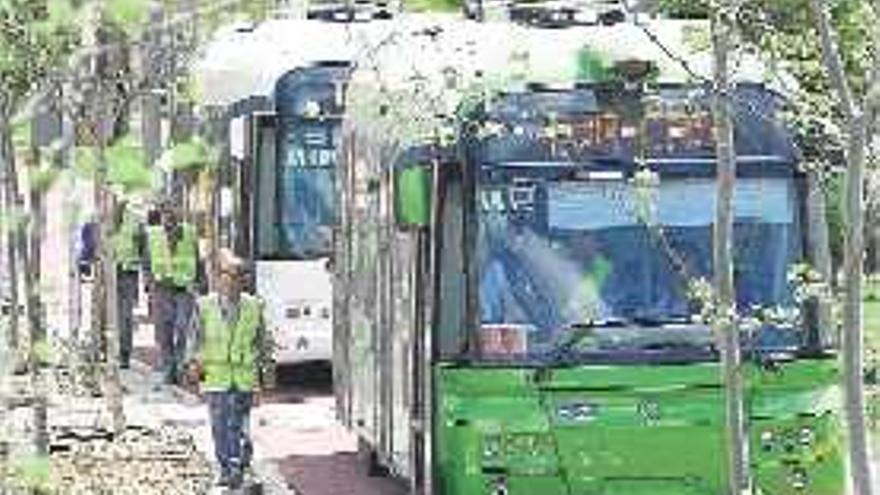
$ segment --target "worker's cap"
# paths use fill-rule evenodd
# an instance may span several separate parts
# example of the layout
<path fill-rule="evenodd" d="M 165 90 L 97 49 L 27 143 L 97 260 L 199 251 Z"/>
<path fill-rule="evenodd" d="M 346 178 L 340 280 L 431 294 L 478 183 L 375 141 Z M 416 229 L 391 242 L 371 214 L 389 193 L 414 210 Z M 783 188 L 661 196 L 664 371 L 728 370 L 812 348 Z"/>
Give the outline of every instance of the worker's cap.
<path fill-rule="evenodd" d="M 238 274 L 246 274 L 248 267 L 244 259 L 238 256 L 231 250 L 227 248 L 224 248 L 219 251 L 218 256 L 220 271 L 231 272 Z"/>

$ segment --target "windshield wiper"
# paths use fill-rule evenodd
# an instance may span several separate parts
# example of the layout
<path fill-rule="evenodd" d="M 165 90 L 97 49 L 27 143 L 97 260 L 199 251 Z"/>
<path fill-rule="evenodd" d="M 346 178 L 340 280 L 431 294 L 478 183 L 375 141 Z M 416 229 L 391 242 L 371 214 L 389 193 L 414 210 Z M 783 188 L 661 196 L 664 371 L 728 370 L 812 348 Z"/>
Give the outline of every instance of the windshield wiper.
<path fill-rule="evenodd" d="M 634 322 L 644 328 L 653 328 L 648 333 L 644 333 L 630 343 L 631 348 L 648 351 L 687 351 L 700 350 L 714 352 L 714 341 L 710 330 L 704 325 L 694 322 L 688 317 L 677 315 L 642 318 L 634 319 Z"/>
<path fill-rule="evenodd" d="M 554 343 L 552 348 L 549 353 L 552 362 L 557 362 L 561 361 L 570 354 L 573 348 L 585 340 L 585 339 L 594 335 L 592 329 L 599 328 L 622 327 L 628 323 L 625 320 L 614 318 L 613 319 L 599 320 L 575 323 L 568 326 L 568 329 L 561 338 Z"/>
<path fill-rule="evenodd" d="M 631 318 L 631 322 L 640 326 L 647 327 L 658 327 L 666 325 L 679 324 L 687 324 L 692 323 L 690 317 L 683 315 L 667 315 L 657 316 L 639 315 Z"/>
<path fill-rule="evenodd" d="M 689 318 L 677 316 L 637 317 L 625 320 L 617 318 L 608 320 L 601 320 L 572 324 L 568 329 L 554 344 L 548 355 L 547 366 L 564 362 L 577 352 L 577 347 L 584 343 L 587 339 L 594 338 L 601 340 L 593 350 L 604 353 L 632 355 L 642 353 L 701 353 L 715 354 L 716 350 L 710 334 L 705 338 L 701 337 L 700 325 L 692 323 Z M 685 325 L 680 328 L 671 328 L 663 329 L 663 325 Z M 610 328 L 615 330 L 603 332 L 594 330 Z"/>
<path fill-rule="evenodd" d="M 678 350 L 682 351 L 699 350 L 703 350 L 711 352 L 715 352 L 715 345 L 711 342 L 700 342 L 676 340 L 667 340 L 665 341 L 657 341 L 646 343 L 637 347 L 639 350 L 652 351 L 674 351 Z"/>

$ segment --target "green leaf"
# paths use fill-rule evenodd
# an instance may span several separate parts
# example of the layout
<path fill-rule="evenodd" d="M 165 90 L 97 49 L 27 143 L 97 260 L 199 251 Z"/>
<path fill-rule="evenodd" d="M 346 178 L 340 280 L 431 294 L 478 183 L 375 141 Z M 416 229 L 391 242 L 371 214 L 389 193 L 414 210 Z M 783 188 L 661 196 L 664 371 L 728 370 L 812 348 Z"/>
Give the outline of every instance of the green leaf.
<path fill-rule="evenodd" d="M 78 178 L 87 179 L 93 179 L 98 164 L 97 151 L 94 147 L 86 146 L 79 146 L 74 149 L 74 172 Z"/>
<path fill-rule="evenodd" d="M 46 16 L 31 26 L 32 31 L 36 34 L 41 49 L 48 51 L 54 51 L 63 44 L 64 33 L 71 31 L 74 27 L 77 12 L 69 0 L 52 0 L 46 3 Z"/>
<path fill-rule="evenodd" d="M 249 2 L 246 2 L 244 6 L 244 12 L 251 21 L 258 22 L 265 20 L 268 16 L 269 10 L 268 0 L 253 0 Z"/>
<path fill-rule="evenodd" d="M 203 95 L 202 95 L 196 78 L 191 73 L 187 73 L 179 76 L 176 82 L 177 92 L 180 99 L 184 101 L 188 101 L 194 103 L 201 103 Z"/>
<path fill-rule="evenodd" d="M 36 341 L 33 345 L 33 350 L 34 356 L 38 363 L 44 364 L 49 363 L 53 355 L 52 348 L 47 339 L 43 339 Z"/>
<path fill-rule="evenodd" d="M 28 456 L 17 456 L 10 460 L 14 478 L 16 478 L 27 487 L 46 489 L 49 483 L 51 475 L 51 465 L 49 457 L 44 455 L 32 455 Z"/>
<path fill-rule="evenodd" d="M 28 213 L 22 208 L 14 208 L 10 212 L 0 213 L 0 225 L 2 225 L 2 233 L 6 234 L 15 230 L 16 229 L 26 227 L 30 217 Z"/>
<path fill-rule="evenodd" d="M 12 130 L 12 138 L 13 146 L 17 148 L 26 148 L 30 146 L 31 138 L 31 128 L 30 121 L 24 121 L 15 125 Z"/>
<path fill-rule="evenodd" d="M 712 47 L 712 42 L 711 33 L 708 26 L 695 24 L 696 25 L 686 25 L 682 27 L 683 43 L 689 50 L 693 54 L 708 52 Z"/>
<path fill-rule="evenodd" d="M 64 27 L 73 23 L 76 18 L 76 10 L 70 0 L 52 0 L 47 3 L 48 17 L 47 22 L 54 28 Z"/>
<path fill-rule="evenodd" d="M 12 51 L 5 46 L 0 46 L 0 75 L 10 70 L 14 67 L 15 61 Z"/>
<path fill-rule="evenodd" d="M 606 57 L 590 48 L 585 46 L 578 52 L 576 63 L 577 64 L 576 71 L 577 79 L 583 81 L 600 82 L 609 79 L 611 75 L 609 68 L 610 64 Z"/>
<path fill-rule="evenodd" d="M 216 159 L 214 151 L 202 138 L 196 136 L 188 141 L 177 143 L 170 149 L 165 152 L 169 154 L 171 168 L 174 170 L 197 170 L 212 166 Z"/>
<path fill-rule="evenodd" d="M 135 36 L 141 32 L 148 22 L 149 16 L 149 3 L 145 0 L 107 0 L 106 7 L 106 12 L 109 18 L 118 25 L 130 35 Z"/>
<path fill-rule="evenodd" d="M 403 4 L 406 11 L 415 12 L 456 12 L 461 10 L 462 6 L 460 0 L 404 0 Z"/>
<path fill-rule="evenodd" d="M 38 169 L 30 171 L 30 186 L 34 191 L 44 192 L 49 189 L 59 175 L 59 170 L 51 165 L 45 165 Z"/>
<path fill-rule="evenodd" d="M 142 148 L 131 135 L 127 135 L 118 140 L 109 148 L 105 152 L 105 161 L 107 165 L 107 180 L 112 184 L 118 185 L 126 191 L 132 191 L 152 187 L 152 177 L 150 169 L 145 166 L 145 155 Z"/>

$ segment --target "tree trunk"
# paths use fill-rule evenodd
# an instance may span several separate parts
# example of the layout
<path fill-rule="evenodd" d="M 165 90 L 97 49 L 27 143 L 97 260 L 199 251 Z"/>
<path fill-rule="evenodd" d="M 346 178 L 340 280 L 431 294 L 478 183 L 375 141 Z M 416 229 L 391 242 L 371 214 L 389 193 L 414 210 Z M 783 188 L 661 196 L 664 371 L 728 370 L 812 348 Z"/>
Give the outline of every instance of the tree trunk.
<path fill-rule="evenodd" d="M 41 455 L 48 455 L 47 402 L 45 386 L 43 382 L 42 368 L 46 365 L 44 351 L 46 350 L 47 340 L 42 314 L 43 310 L 40 289 L 41 272 L 40 268 L 43 221 L 43 185 L 33 180 L 40 172 L 41 153 L 35 143 L 31 151 L 31 172 L 28 177 L 30 207 L 29 222 L 29 240 L 22 245 L 23 249 L 29 248 L 25 253 L 25 290 L 27 301 L 26 308 L 29 332 L 28 364 L 34 403 L 34 443 L 37 453 Z"/>
<path fill-rule="evenodd" d="M 125 426 L 125 420 L 122 399 L 122 389 L 120 379 L 120 341 L 119 319 L 117 300 L 118 296 L 115 258 L 109 242 L 114 215 L 114 209 L 112 199 L 106 188 L 103 170 L 98 177 L 97 187 L 99 196 L 97 206 L 100 217 L 99 239 L 100 253 L 100 278 L 103 289 L 103 320 L 106 324 L 105 329 L 107 354 L 104 378 L 107 403 L 111 413 L 112 429 L 116 434 L 121 433 Z M 104 161 L 103 144 L 99 148 L 99 169 L 104 169 Z"/>
<path fill-rule="evenodd" d="M 867 147 L 867 115 L 856 105 L 844 70 L 840 52 L 833 31 L 830 14 L 822 0 L 811 0 L 810 5 L 817 22 L 825 65 L 831 87 L 836 94 L 841 111 L 846 119 L 848 136 L 846 150 L 847 172 L 844 216 L 845 222 L 844 275 L 845 296 L 843 310 L 842 346 L 843 364 L 843 378 L 846 418 L 849 441 L 849 455 L 853 489 L 855 495 L 872 495 L 875 491 L 872 481 L 865 418 L 865 409 L 863 355 L 864 342 L 862 310 L 862 295 L 864 248 L 864 175 Z"/>
<path fill-rule="evenodd" d="M 845 398 L 854 491 L 859 495 L 872 495 L 870 460 L 868 454 L 867 435 L 865 419 L 864 374 L 864 343 L 862 303 L 864 246 L 864 212 L 863 184 L 865 160 L 866 130 L 860 117 L 851 123 L 848 147 L 848 162 L 845 219 L 846 228 L 844 257 L 845 289 L 842 341 Z"/>
<path fill-rule="evenodd" d="M 99 257 L 97 282 L 100 287 L 99 312 L 103 325 L 102 332 L 105 338 L 106 352 L 103 370 L 103 378 L 106 401 L 111 415 L 112 431 L 117 434 L 121 433 L 125 426 L 125 422 L 120 374 L 120 336 L 117 299 L 118 295 L 116 281 L 116 264 L 114 254 L 110 241 L 115 219 L 113 198 L 107 184 L 107 167 L 105 151 L 108 140 L 114 133 L 111 129 L 115 128 L 116 109 L 107 105 L 107 100 L 113 100 L 103 90 L 112 82 L 104 80 L 108 71 L 104 65 L 108 58 L 99 58 L 96 70 L 99 80 L 97 86 L 96 103 L 98 107 L 97 117 L 98 139 L 98 165 L 95 180 L 96 209 L 98 214 L 98 239 Z M 105 42 L 103 38 L 99 36 L 98 41 Z"/>
<path fill-rule="evenodd" d="M 106 362 L 107 346 L 105 330 L 106 326 L 106 313 L 104 304 L 106 300 L 99 252 L 95 251 L 92 265 L 92 284 L 90 296 L 90 302 L 91 306 L 90 335 L 89 343 L 90 347 L 90 354 L 94 364 L 91 368 L 92 375 L 90 379 L 95 395 L 100 395 L 103 364 Z M 100 191 L 96 180 L 93 201 L 96 212 L 92 221 L 100 222 L 100 210 L 98 206 L 100 202 Z M 101 241 L 97 238 L 96 243 Z"/>
<path fill-rule="evenodd" d="M 3 173 L 4 183 L 3 206 L 6 220 L 8 220 L 6 234 L 6 249 L 9 291 L 9 326 L 8 335 L 10 348 L 12 352 L 13 366 L 17 366 L 20 335 L 19 325 L 20 307 L 19 299 L 18 252 L 18 215 L 17 203 L 18 193 L 17 170 L 15 153 L 12 145 L 10 119 L 5 118 L 4 131 L 0 136 L 0 146 L 3 146 L 3 153 L 5 160 Z"/>
<path fill-rule="evenodd" d="M 115 83 L 116 74 L 111 74 L 110 61 L 118 53 L 110 51 L 89 61 L 95 83 L 95 91 L 89 104 L 93 141 L 97 148 L 97 164 L 94 180 L 94 201 L 96 213 L 97 231 L 96 241 L 97 253 L 92 301 L 93 307 L 92 313 L 93 349 L 100 372 L 99 377 L 111 418 L 111 429 L 117 434 L 121 432 L 125 424 L 119 368 L 119 331 L 117 323 L 115 280 L 115 262 L 109 241 L 113 219 L 111 196 L 106 184 L 107 170 L 105 148 L 116 127 L 114 121 L 117 109 L 113 107 L 114 95 L 107 91 L 108 86 Z M 83 45 L 88 46 L 97 46 L 110 43 L 109 34 L 101 28 L 100 6 L 95 4 L 83 28 Z"/>
<path fill-rule="evenodd" d="M 830 293 L 833 288 L 832 266 L 825 198 L 821 177 L 818 171 L 808 171 L 807 176 L 808 191 L 807 200 L 808 244 L 808 258 L 813 268 L 818 271 L 826 285 L 829 297 L 819 298 L 817 310 L 817 321 L 818 329 L 821 333 L 820 338 L 821 343 L 827 346 L 835 344 L 840 341 L 832 318 Z"/>
<path fill-rule="evenodd" d="M 0 380 L 11 382 L 10 378 L 14 371 L 14 357 L 18 348 L 17 335 L 13 334 L 9 318 L 2 318 L 4 334 L 0 343 L 0 348 L 3 352 L 0 356 Z M 0 147 L 0 166 L 4 172 L 8 171 L 12 159 L 11 132 L 5 110 L 0 109 Z M 9 446 L 7 439 L 0 439 L 0 464 L 5 464 L 8 459 Z M 10 225 L 8 217 L 9 210 L 6 207 L 0 216 L 0 231 Z M 11 401 L 5 401 L 4 409 L 0 411 L 0 421 L 5 421 L 12 405 Z M 9 276 L 7 272 L 2 276 Z"/>
<path fill-rule="evenodd" d="M 741 354 L 735 315 L 736 311 L 733 272 L 733 223 L 732 200 L 736 176 L 736 161 L 730 100 L 732 95 L 729 77 L 728 57 L 731 50 L 731 28 L 729 6 L 724 2 L 718 2 L 713 10 L 712 29 L 714 64 L 714 113 L 716 135 L 717 169 L 717 198 L 714 237 L 714 259 L 715 289 L 718 313 L 715 324 L 717 333 L 721 339 L 722 361 L 726 405 L 727 459 L 729 477 L 728 494 L 738 495 L 749 487 L 747 440 L 745 433 Z"/>
<path fill-rule="evenodd" d="M 162 139 L 160 99 L 156 91 L 159 86 L 157 79 L 158 65 L 155 59 L 158 54 L 159 36 L 153 29 L 162 21 L 163 14 L 161 4 L 155 3 L 150 5 L 150 16 L 149 33 L 143 45 L 140 60 L 140 69 L 146 82 L 146 90 L 141 99 L 141 142 L 144 148 L 146 159 L 149 166 L 153 166 L 161 154 L 162 144 Z"/>
<path fill-rule="evenodd" d="M 12 130 L 9 124 L 9 119 L 4 116 L 0 116 L 0 166 L 2 166 L 4 182 L 6 186 L 3 192 L 3 215 L 0 215 L 0 223 L 7 234 L 6 243 L 8 257 L 6 266 L 7 272 L 2 275 L 8 277 L 7 281 L 10 285 L 9 289 L 10 305 L 14 301 L 17 305 L 17 288 L 13 282 L 16 278 L 15 267 L 15 245 L 13 241 L 14 235 L 14 221 L 12 217 L 13 205 L 12 201 L 8 201 L 10 197 L 9 185 L 15 169 L 14 158 L 14 150 L 12 144 Z M 18 330 L 17 322 L 13 323 L 12 313 L 10 313 L 9 324 L 5 338 L 10 353 L 9 358 L 13 358 L 18 348 Z"/>
<path fill-rule="evenodd" d="M 874 275 L 880 275 L 880 212 L 874 212 L 874 215 L 869 215 L 867 227 L 871 238 L 869 242 L 873 247 L 873 256 L 871 261 L 872 271 Z"/>
<path fill-rule="evenodd" d="M 116 309 L 116 286 L 115 261 L 109 243 L 112 219 L 112 201 L 106 187 L 106 166 L 104 152 L 103 136 L 98 136 L 98 164 L 95 182 L 95 199 L 98 227 L 97 243 L 98 248 L 93 295 L 93 320 L 99 341 L 105 351 L 101 363 L 101 377 L 104 393 L 111 416 L 112 429 L 116 433 L 121 432 L 125 425 L 124 411 L 122 403 L 122 390 L 119 373 L 119 340 L 118 317 Z"/>

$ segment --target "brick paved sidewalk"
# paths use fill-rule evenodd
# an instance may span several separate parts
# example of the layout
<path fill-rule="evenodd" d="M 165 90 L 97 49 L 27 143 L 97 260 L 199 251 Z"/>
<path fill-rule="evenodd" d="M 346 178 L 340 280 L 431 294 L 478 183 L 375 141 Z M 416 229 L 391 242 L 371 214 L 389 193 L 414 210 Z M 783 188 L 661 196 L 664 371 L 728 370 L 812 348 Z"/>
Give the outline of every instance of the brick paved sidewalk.
<path fill-rule="evenodd" d="M 255 461 L 277 468 L 277 472 L 293 490 L 302 495 L 402 495 L 407 492 L 390 479 L 366 476 L 366 469 L 357 455 L 357 438 L 336 421 L 332 394 L 328 371 L 326 379 L 317 378 L 314 369 L 295 369 L 292 374 L 307 373 L 319 383 L 308 387 L 289 383 L 262 394 L 262 403 L 252 411 L 252 436 L 255 446 Z M 155 364 L 158 359 L 150 326 L 142 326 L 135 338 L 135 358 L 143 363 Z"/>
<path fill-rule="evenodd" d="M 132 375 L 138 376 L 140 381 L 136 385 L 136 393 L 153 398 L 146 403 L 152 403 L 152 407 L 144 407 L 136 409 L 135 414 L 143 414 L 189 430 L 194 438 L 197 448 L 213 461 L 214 457 L 208 410 L 207 406 L 193 390 L 159 384 L 161 377 L 152 370 L 158 359 L 158 353 L 153 344 L 152 328 L 148 324 L 139 328 L 134 337 L 135 350 L 132 365 Z M 283 495 L 295 493 L 287 484 L 274 462 L 263 454 L 267 449 L 256 435 L 252 438 L 254 443 L 254 454 L 253 465 L 254 473 L 263 484 L 264 493 L 270 495 Z"/>

